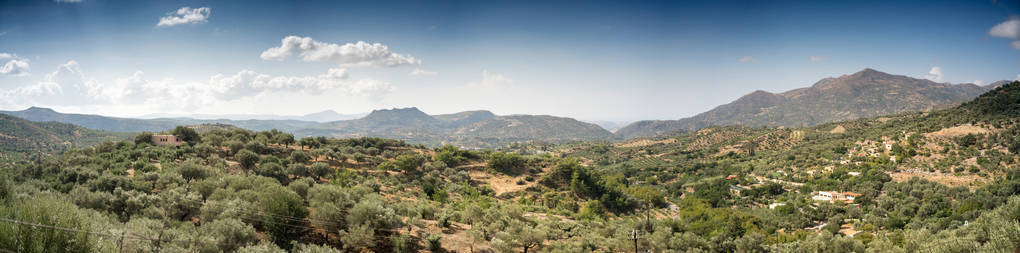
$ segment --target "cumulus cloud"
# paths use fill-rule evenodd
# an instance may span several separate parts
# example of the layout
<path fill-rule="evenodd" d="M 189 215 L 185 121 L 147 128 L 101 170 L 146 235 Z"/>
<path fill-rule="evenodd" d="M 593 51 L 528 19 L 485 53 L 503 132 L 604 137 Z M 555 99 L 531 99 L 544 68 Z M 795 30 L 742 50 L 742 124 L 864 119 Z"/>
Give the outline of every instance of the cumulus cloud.
<path fill-rule="evenodd" d="M 481 81 L 469 83 L 468 86 L 471 87 L 488 89 L 495 88 L 501 88 L 506 87 L 513 84 L 515 82 L 510 78 L 501 74 L 491 73 L 487 70 L 483 70 L 482 77 Z"/>
<path fill-rule="evenodd" d="M 416 68 L 408 74 L 415 76 L 433 76 L 439 74 L 436 72 L 423 70 L 423 69 Z"/>
<path fill-rule="evenodd" d="M 350 94 L 362 96 L 377 100 L 396 90 L 391 84 L 386 82 L 369 78 L 361 79 L 352 83 L 348 84 L 344 87 L 345 91 Z"/>
<path fill-rule="evenodd" d="M 4 75 L 21 76 L 28 76 L 30 69 L 30 65 L 26 60 L 12 59 L 6 63 L 2 66 L 0 66 L 0 74 Z"/>
<path fill-rule="evenodd" d="M 989 35 L 999 37 L 1015 40 L 1009 44 L 1015 49 L 1020 50 L 1020 30 L 1020 17 L 1014 16 L 1008 20 L 992 27 L 989 31 Z"/>
<path fill-rule="evenodd" d="M 925 77 L 925 79 L 927 79 L 936 82 L 942 82 L 944 76 L 942 71 L 940 67 L 934 65 Z"/>
<path fill-rule="evenodd" d="M 157 23 L 157 27 L 166 27 L 184 24 L 189 24 L 206 23 L 211 12 L 211 8 L 207 7 L 194 8 L 188 7 L 183 7 L 174 12 L 169 13 L 165 16 L 161 17 L 159 22 Z"/>
<path fill-rule="evenodd" d="M 823 62 L 828 61 L 829 57 L 827 56 L 810 56 L 809 59 L 812 62 Z"/>
<path fill-rule="evenodd" d="M 4 64 L 0 66 L 0 75 L 23 76 L 29 75 L 30 65 L 27 60 L 20 58 L 13 54 L 7 53 L 0 53 L 0 61 L 11 59 Z"/>
<path fill-rule="evenodd" d="M 989 34 L 993 36 L 1014 39 L 1020 38 L 1020 18 L 1014 17 L 1009 20 L 1001 23 L 994 26 L 989 30 Z"/>
<path fill-rule="evenodd" d="M 317 61 L 331 61 L 339 63 L 342 67 L 361 66 L 390 67 L 404 65 L 415 65 L 420 64 L 420 60 L 408 55 L 391 52 L 387 46 L 379 43 L 370 43 L 362 41 L 342 45 L 317 41 L 309 37 L 288 36 L 281 40 L 281 45 L 263 51 L 260 57 L 265 60 L 282 60 L 294 54 L 300 55 L 302 60 L 310 62 Z"/>
<path fill-rule="evenodd" d="M 137 71 L 128 76 L 103 83 L 87 77 L 75 61 L 70 61 L 59 66 L 56 71 L 48 75 L 40 82 L 0 93 L 0 98 L 11 104 L 34 105 L 38 104 L 53 105 L 137 105 L 155 108 L 192 109 L 217 103 L 262 95 L 273 92 L 302 92 L 308 94 L 323 94 L 328 92 L 379 99 L 396 90 L 390 83 L 373 79 L 348 80 L 346 69 L 333 68 L 320 75 L 298 76 L 274 76 L 249 70 L 242 70 L 234 74 L 218 74 L 211 77 L 205 82 L 181 82 L 171 79 L 154 80 L 146 77 L 144 71 Z"/>
<path fill-rule="evenodd" d="M 71 61 L 62 64 L 53 72 L 45 76 L 42 81 L 34 84 L 7 91 L 4 95 L 10 100 L 30 100 L 50 104 L 66 105 L 69 104 L 78 104 L 93 101 L 95 96 L 100 93 L 101 86 L 94 80 L 87 78 L 82 72 L 76 61 Z"/>
<path fill-rule="evenodd" d="M 745 63 L 753 62 L 755 59 L 753 57 L 749 56 L 745 56 L 739 59 L 738 58 L 738 62 Z"/>
<path fill-rule="evenodd" d="M 973 84 L 981 86 L 984 85 L 984 81 L 982 80 L 976 80 L 972 82 Z"/>

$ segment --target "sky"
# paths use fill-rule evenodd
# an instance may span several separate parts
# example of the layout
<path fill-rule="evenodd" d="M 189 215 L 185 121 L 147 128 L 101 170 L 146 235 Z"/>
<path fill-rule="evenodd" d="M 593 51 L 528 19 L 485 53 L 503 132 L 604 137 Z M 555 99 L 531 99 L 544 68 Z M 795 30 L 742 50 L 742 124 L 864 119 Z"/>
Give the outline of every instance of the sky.
<path fill-rule="evenodd" d="M 602 121 L 630 121 L 650 119 L 676 119 L 692 116 L 757 90 L 780 92 L 810 85 L 823 78 L 851 74 L 865 68 L 942 82 L 987 84 L 997 80 L 1020 80 L 1020 2 L 1014 1 L 632 1 L 202 1 L 0 0 L 0 110 L 20 110 L 34 105 L 67 112 L 129 117 L 152 114 L 263 114 L 296 115 L 332 110 L 342 113 L 365 113 L 374 109 L 416 107 L 431 115 L 471 110 L 489 110 L 497 114 L 543 114 Z"/>

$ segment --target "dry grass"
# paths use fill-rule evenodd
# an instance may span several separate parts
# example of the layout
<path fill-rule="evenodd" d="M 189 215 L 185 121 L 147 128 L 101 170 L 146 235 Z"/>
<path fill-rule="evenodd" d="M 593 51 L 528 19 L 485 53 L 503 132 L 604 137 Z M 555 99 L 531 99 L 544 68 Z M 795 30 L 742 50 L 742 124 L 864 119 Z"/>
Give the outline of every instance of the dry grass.
<path fill-rule="evenodd" d="M 927 137 L 949 138 L 963 136 L 969 134 L 987 134 L 993 132 L 986 128 L 965 124 L 967 125 L 962 125 L 948 128 L 944 128 L 938 131 L 924 134 Z"/>
<path fill-rule="evenodd" d="M 829 131 L 829 133 L 836 134 L 841 134 L 846 132 L 846 130 L 843 126 L 839 125 L 833 128 L 833 129 Z"/>
<path fill-rule="evenodd" d="M 904 182 L 909 180 L 914 176 L 942 184 L 951 187 L 961 186 L 973 189 L 989 179 L 974 174 L 954 175 L 950 173 L 931 172 L 910 171 L 903 171 L 899 172 L 889 173 L 894 181 L 899 182 Z"/>
<path fill-rule="evenodd" d="M 659 140 L 644 139 L 629 141 L 615 144 L 614 146 L 622 148 L 630 148 L 650 146 L 660 144 L 667 144 L 676 143 L 678 139 L 672 138 L 667 139 Z"/>

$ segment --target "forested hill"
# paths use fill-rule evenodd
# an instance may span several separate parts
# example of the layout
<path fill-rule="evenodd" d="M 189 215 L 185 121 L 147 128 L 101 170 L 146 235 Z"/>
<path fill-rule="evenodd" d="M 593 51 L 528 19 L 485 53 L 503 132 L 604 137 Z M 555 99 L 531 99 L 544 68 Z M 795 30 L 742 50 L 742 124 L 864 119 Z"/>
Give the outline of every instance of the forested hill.
<path fill-rule="evenodd" d="M 677 130 L 691 131 L 710 126 L 738 125 L 755 126 L 774 126 L 797 127 L 816 125 L 822 123 L 915 111 L 929 110 L 966 101 L 1007 82 L 1001 81 L 986 85 L 937 83 L 929 80 L 889 74 L 871 69 L 865 69 L 856 73 L 835 78 L 825 78 L 808 87 L 793 90 L 777 94 L 759 90 L 746 95 L 732 102 L 694 116 L 678 120 L 639 121 L 617 131 L 616 134 L 624 138 L 647 137 Z"/>
<path fill-rule="evenodd" d="M 94 130 L 70 124 L 54 122 L 34 122 L 8 115 L 0 114 L 0 160 L 14 160 L 29 154 L 52 154 L 70 148 L 91 146 L 106 141 L 117 141 L 129 139 L 133 134 L 109 132 Z"/>
<path fill-rule="evenodd" d="M 540 115 L 516 115 L 498 116 L 488 111 L 471 111 L 431 116 L 413 107 L 374 111 L 361 119 L 325 123 L 297 131 L 297 136 L 358 137 L 366 136 L 399 139 L 412 143 L 436 146 L 447 144 L 475 148 L 493 148 L 516 142 L 530 142 L 534 141 L 553 142 L 588 140 L 610 140 L 614 138 L 612 133 L 596 125 L 569 118 Z"/>

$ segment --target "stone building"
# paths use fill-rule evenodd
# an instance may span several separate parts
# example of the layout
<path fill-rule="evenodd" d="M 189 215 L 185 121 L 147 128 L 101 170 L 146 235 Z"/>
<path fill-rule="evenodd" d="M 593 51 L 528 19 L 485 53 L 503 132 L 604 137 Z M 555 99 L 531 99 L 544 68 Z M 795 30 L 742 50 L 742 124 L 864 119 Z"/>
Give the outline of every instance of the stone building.
<path fill-rule="evenodd" d="M 151 139 L 153 144 L 157 146 L 170 145 L 178 146 L 179 145 L 183 143 L 184 143 L 184 141 L 174 135 L 153 135 Z"/>

